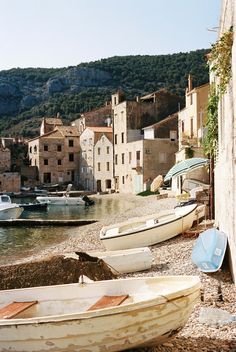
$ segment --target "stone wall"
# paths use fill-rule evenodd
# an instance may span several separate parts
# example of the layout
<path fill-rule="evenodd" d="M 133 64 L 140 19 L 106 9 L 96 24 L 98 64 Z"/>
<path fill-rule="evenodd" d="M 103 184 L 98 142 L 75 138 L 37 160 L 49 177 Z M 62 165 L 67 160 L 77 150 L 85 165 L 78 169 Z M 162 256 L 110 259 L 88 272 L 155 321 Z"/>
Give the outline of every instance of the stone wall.
<path fill-rule="evenodd" d="M 18 173 L 14 173 L 8 172 L 10 173 L 4 173 L 0 174 L 0 192 L 20 192 L 21 183 L 21 179 L 19 174 Z"/>

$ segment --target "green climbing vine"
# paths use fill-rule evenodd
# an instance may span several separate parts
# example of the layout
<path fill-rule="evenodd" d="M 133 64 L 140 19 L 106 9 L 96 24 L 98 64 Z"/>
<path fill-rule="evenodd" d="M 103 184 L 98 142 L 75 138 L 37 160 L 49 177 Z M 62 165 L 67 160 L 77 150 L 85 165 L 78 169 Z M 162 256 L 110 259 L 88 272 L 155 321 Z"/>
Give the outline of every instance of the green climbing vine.
<path fill-rule="evenodd" d="M 218 110 L 219 94 L 216 90 L 216 87 L 213 83 L 210 88 L 210 92 L 208 100 L 207 113 L 206 121 L 207 133 L 203 141 L 204 151 L 206 155 L 215 156 L 218 148 Z"/>
<path fill-rule="evenodd" d="M 221 37 L 212 47 L 209 61 L 210 71 L 213 72 L 216 78 L 216 83 L 211 84 L 209 98 L 208 97 L 207 115 L 206 122 L 207 132 L 204 138 L 203 145 L 205 154 L 209 154 L 214 157 L 216 155 L 218 148 L 218 104 L 221 96 L 226 93 L 228 84 L 230 80 L 232 73 L 232 56 L 233 34 L 233 27 L 231 27 L 229 31 L 225 32 Z"/>
<path fill-rule="evenodd" d="M 232 57 L 233 34 L 233 27 L 231 27 L 229 31 L 225 32 L 221 37 L 212 47 L 209 63 L 210 65 L 210 69 L 215 75 L 219 80 L 218 86 L 219 94 L 223 94 L 226 92 L 228 83 L 229 83 L 232 73 L 232 69 L 231 65 Z"/>

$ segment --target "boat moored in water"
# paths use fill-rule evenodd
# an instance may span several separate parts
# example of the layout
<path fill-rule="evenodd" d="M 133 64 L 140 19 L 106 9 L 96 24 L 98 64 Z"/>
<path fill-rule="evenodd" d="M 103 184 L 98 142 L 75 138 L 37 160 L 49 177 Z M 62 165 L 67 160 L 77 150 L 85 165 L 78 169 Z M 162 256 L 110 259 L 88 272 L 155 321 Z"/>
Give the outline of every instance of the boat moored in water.
<path fill-rule="evenodd" d="M 4 195 L 0 195 L 0 220 L 8 220 L 15 219 L 19 218 L 23 211 L 23 209 L 19 204 L 13 203 L 12 204 L 11 199 L 9 195 L 3 194 Z"/>

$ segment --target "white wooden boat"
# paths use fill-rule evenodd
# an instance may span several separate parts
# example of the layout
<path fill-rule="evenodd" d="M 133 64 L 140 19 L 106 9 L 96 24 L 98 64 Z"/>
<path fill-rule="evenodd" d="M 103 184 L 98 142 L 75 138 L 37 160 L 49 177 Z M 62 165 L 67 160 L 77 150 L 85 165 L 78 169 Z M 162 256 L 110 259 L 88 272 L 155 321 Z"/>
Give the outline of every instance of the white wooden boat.
<path fill-rule="evenodd" d="M 94 204 L 94 201 L 87 196 L 76 197 L 72 197 L 68 194 L 66 194 L 62 196 L 37 196 L 36 199 L 39 203 L 45 203 L 49 205 L 58 205 L 62 206 L 67 205 L 80 205 L 89 206 Z"/>
<path fill-rule="evenodd" d="M 64 352 L 68 351 L 79 352 L 99 352 L 103 351 L 110 352 L 123 350 L 137 347 L 155 345 L 163 341 L 184 326 L 193 310 L 199 296 L 200 286 L 199 278 L 195 276 L 163 276 L 161 277 L 148 277 L 101 281 L 42 287 L 0 291 L 0 350 L 6 352 Z"/>
<path fill-rule="evenodd" d="M 6 220 L 15 219 L 19 218 L 22 212 L 23 212 L 23 208 L 18 205 L 20 204 L 13 203 L 11 202 L 11 198 L 7 195 L 3 194 L 5 195 L 0 195 L 0 220 Z"/>
<path fill-rule="evenodd" d="M 136 248 L 123 250 L 111 251 L 93 251 L 85 252 L 91 256 L 100 258 L 112 269 L 116 272 L 121 273 L 128 273 L 146 270 L 150 269 L 152 264 L 153 259 L 151 251 L 148 247 L 144 247 L 140 248 Z M 70 257 L 78 259 L 78 255 L 74 253 L 69 253 L 64 256 L 66 257 Z"/>
<path fill-rule="evenodd" d="M 62 195 L 64 196 L 37 196 L 36 199 L 39 203 L 46 203 L 50 205 L 85 205 L 85 203 L 81 197 L 71 197 L 67 195 Z"/>
<path fill-rule="evenodd" d="M 153 245 L 171 238 L 190 229 L 193 223 L 196 219 L 197 204 L 191 204 L 183 207 L 177 207 L 172 210 L 164 211 L 154 215 L 137 218 L 133 218 L 121 223 L 105 227 L 102 228 L 100 232 L 100 239 L 107 250 L 115 250 L 142 247 Z"/>

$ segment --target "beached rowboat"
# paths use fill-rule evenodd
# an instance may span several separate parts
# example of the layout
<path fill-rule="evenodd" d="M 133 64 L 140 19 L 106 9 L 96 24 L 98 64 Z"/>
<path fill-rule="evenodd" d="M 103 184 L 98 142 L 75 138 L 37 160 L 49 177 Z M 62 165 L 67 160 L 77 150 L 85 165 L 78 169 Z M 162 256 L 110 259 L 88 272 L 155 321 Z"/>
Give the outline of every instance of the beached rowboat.
<path fill-rule="evenodd" d="M 169 239 L 190 229 L 197 216 L 196 214 L 198 205 L 196 204 L 191 204 L 183 207 L 177 207 L 172 210 L 164 211 L 154 215 L 137 218 L 133 218 L 121 223 L 109 226 L 103 227 L 100 232 L 100 239 L 107 250 L 115 250 L 149 246 Z"/>
<path fill-rule="evenodd" d="M 102 281 L 80 284 L 72 284 L 21 289 L 0 291 L 0 341 L 1 351 L 7 352 L 50 352 L 54 351 L 61 352 L 71 351 L 76 352 L 98 352 L 102 351 L 113 352 L 141 346 L 147 346 L 160 343 L 184 326 L 190 315 L 199 296 L 200 286 L 199 278 L 195 276 L 164 276 L 162 277 L 147 277 Z M 17 310 L 18 314 L 14 316 Z"/>
<path fill-rule="evenodd" d="M 92 257 L 96 257 L 103 260 L 115 273 L 128 273 L 140 271 L 147 270 L 151 268 L 153 258 L 150 249 L 147 247 L 140 248 L 136 248 L 123 250 L 109 251 L 90 251 L 86 253 Z M 78 255 L 75 253 L 67 253 L 64 257 L 70 257 L 78 259 Z"/>

